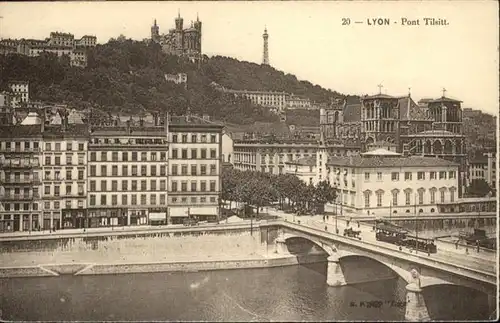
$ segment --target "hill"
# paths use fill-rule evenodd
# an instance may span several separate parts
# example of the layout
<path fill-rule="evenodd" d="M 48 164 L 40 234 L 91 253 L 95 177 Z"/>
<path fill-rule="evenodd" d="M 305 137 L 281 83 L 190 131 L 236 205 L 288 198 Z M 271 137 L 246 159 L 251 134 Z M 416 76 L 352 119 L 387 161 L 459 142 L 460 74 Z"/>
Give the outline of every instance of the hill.
<path fill-rule="evenodd" d="M 210 86 L 211 81 L 236 89 L 243 88 L 280 91 L 284 91 L 306 96 L 318 102 L 327 102 L 329 98 L 339 94 L 304 81 L 298 81 L 295 76 L 278 71 L 273 68 L 219 56 L 209 58 L 205 56 L 201 68 L 189 61 L 179 57 L 165 54 L 157 44 L 134 41 L 121 38 L 96 47 L 89 50 L 88 65 L 85 69 L 69 66 L 67 57 L 59 58 L 52 54 L 44 53 L 38 57 L 29 57 L 16 54 L 0 56 L 0 89 L 6 89 L 8 80 L 28 80 L 30 84 L 30 99 L 34 101 L 43 101 L 63 103 L 78 109 L 93 107 L 109 113 L 138 114 L 147 111 L 168 111 L 173 114 L 183 114 L 189 105 L 193 113 L 207 114 L 218 120 L 235 124 L 252 124 L 256 122 L 279 122 L 279 118 L 264 107 L 251 105 L 250 101 L 217 91 Z M 164 74 L 173 74 L 182 72 L 188 74 L 188 87 L 165 81 Z"/>

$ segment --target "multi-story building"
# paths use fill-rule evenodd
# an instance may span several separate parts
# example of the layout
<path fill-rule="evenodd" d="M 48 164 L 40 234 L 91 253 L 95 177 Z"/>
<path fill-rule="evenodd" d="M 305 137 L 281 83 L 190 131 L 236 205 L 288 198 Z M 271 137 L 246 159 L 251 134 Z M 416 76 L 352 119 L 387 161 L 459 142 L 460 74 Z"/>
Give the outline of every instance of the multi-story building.
<path fill-rule="evenodd" d="M 165 77 L 166 81 L 175 83 L 176 84 L 187 84 L 187 74 L 185 73 L 178 73 L 176 74 L 165 74 Z"/>
<path fill-rule="evenodd" d="M 475 156 L 477 157 L 470 160 L 469 161 L 469 172 L 468 177 L 469 183 L 474 180 L 478 180 L 481 179 L 486 181 L 486 176 L 488 165 L 488 158 L 485 156 Z"/>
<path fill-rule="evenodd" d="M 0 92 L 0 124 L 3 125 L 7 125 L 11 124 L 13 119 L 12 98 L 12 93 L 4 91 L 5 92 Z"/>
<path fill-rule="evenodd" d="M 41 164 L 40 160 L 41 156 L 40 151 L 42 141 L 41 130 L 42 124 L 36 124 L 25 126 L 9 126 L 3 125 L 0 129 L 0 232 L 23 231 L 35 230 L 43 227 L 43 223 L 41 220 L 40 190 L 41 192 Z"/>
<path fill-rule="evenodd" d="M 169 185 L 168 189 L 169 201 L 169 215 L 172 223 L 181 223 L 187 216 L 196 216 L 204 221 L 218 218 L 221 187 L 222 151 L 223 125 L 211 122 L 205 118 L 201 118 L 193 116 L 179 116 L 170 118 L 169 135 L 170 147 L 169 156 Z"/>
<path fill-rule="evenodd" d="M 39 55 L 44 52 L 52 53 L 60 57 L 67 54 L 70 58 L 69 62 L 71 66 L 85 67 L 87 60 L 87 54 L 85 49 L 91 47 L 95 47 L 97 43 L 97 38 L 94 36 L 86 35 L 79 39 L 75 39 L 73 34 L 69 33 L 51 32 L 50 37 L 43 40 L 28 39 L 12 40 L 13 39 L 2 40 L 0 44 L 5 47 L 4 53 L 10 53 L 14 47 L 16 53 L 34 57 Z"/>
<path fill-rule="evenodd" d="M 142 122 L 139 126 L 132 125 L 129 121 L 125 127 L 116 126 L 106 127 L 92 127 L 88 147 L 88 179 L 87 183 L 88 199 L 88 227 L 109 226 L 143 225 L 148 224 L 149 219 L 166 221 L 167 217 L 168 141 L 168 131 L 167 126 L 155 126 L 147 127 Z"/>
<path fill-rule="evenodd" d="M 179 14 L 175 21 L 175 29 L 170 29 L 167 34 L 160 34 L 158 25 L 155 18 L 154 24 L 151 28 L 151 41 L 152 41 L 161 45 L 164 52 L 170 54 L 187 57 L 192 60 L 197 61 L 201 60 L 202 56 L 202 23 L 197 16 L 197 21 L 191 23 L 191 27 L 186 29 L 183 28 L 183 19 Z"/>
<path fill-rule="evenodd" d="M 276 174 L 284 174 L 286 170 L 286 164 L 293 162 L 293 166 L 301 162 L 301 158 L 316 157 L 320 143 L 316 140 L 282 140 L 276 141 L 247 139 L 249 140 L 238 140 L 234 141 L 233 163 L 235 168 L 241 170 L 254 170 Z M 359 147 L 340 144 L 330 144 L 327 150 L 331 155 L 346 156 L 359 153 Z M 316 183 L 315 177 L 312 182 Z"/>
<path fill-rule="evenodd" d="M 286 102 L 286 107 L 289 109 L 307 109 L 311 107 L 311 102 L 309 98 L 305 98 L 297 96 L 293 95 L 288 96 Z"/>
<path fill-rule="evenodd" d="M 80 124 L 78 125 L 68 124 L 67 116 L 64 116 L 61 125 L 44 125 L 42 132 L 43 144 L 42 148 L 43 154 L 42 162 L 43 170 L 43 228 L 86 228 L 87 206 L 87 147 L 89 136 L 89 129 L 87 125 Z"/>
<path fill-rule="evenodd" d="M 20 107 L 21 103 L 27 104 L 29 101 L 29 82 L 27 81 L 16 81 L 12 80 L 14 81 L 9 81 L 8 86 L 10 89 L 12 93 L 11 102 L 11 104 L 14 109 Z"/>
<path fill-rule="evenodd" d="M 234 90 L 227 89 L 223 89 L 224 92 L 233 94 L 236 97 L 242 97 L 250 100 L 253 104 L 258 105 L 265 107 L 271 108 L 275 108 L 279 111 L 284 110 L 287 106 L 287 99 L 290 95 L 284 92 L 260 91 Z"/>
<path fill-rule="evenodd" d="M 344 212 L 349 212 L 376 215 L 385 215 L 389 213 L 431 213 L 438 212 L 438 204 L 457 202 L 458 180 L 458 164 L 443 159 L 418 156 L 405 157 L 400 154 L 380 149 L 355 156 L 344 157 L 328 156 L 326 160 L 327 176 L 329 180 L 338 190 L 337 203 L 343 206 Z"/>

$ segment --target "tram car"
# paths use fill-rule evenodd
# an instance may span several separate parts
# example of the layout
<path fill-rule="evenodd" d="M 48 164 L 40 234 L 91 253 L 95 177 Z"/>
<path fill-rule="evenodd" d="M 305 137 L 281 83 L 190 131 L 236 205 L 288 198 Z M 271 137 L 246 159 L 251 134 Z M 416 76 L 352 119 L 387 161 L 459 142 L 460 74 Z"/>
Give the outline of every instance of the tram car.
<path fill-rule="evenodd" d="M 398 226 L 393 225 L 386 223 L 381 224 L 377 224 L 376 229 L 376 240 L 385 242 L 393 244 L 400 246 L 418 250 L 424 252 L 433 253 L 437 253 L 437 248 L 435 244 L 433 239 L 430 239 L 408 235 L 409 231 L 405 229 Z"/>
<path fill-rule="evenodd" d="M 413 249 L 415 249 L 419 251 L 431 253 L 435 253 L 437 252 L 437 248 L 435 244 L 433 239 L 423 238 L 408 235 L 404 241 L 404 246 Z"/>

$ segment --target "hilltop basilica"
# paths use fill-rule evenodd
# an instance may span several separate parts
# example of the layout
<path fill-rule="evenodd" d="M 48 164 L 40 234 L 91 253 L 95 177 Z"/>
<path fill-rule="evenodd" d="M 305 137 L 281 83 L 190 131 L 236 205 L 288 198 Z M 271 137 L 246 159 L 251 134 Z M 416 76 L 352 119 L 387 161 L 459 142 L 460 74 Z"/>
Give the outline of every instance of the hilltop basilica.
<path fill-rule="evenodd" d="M 164 53 L 187 57 L 193 61 L 197 61 L 201 59 L 202 52 L 201 47 L 202 42 L 201 39 L 202 23 L 197 16 L 195 23 L 192 20 L 190 28 L 183 29 L 183 19 L 179 13 L 177 18 L 175 20 L 175 28 L 169 30 L 168 34 L 160 34 L 156 19 L 154 20 L 154 24 L 151 28 L 151 40 L 161 45 Z"/>

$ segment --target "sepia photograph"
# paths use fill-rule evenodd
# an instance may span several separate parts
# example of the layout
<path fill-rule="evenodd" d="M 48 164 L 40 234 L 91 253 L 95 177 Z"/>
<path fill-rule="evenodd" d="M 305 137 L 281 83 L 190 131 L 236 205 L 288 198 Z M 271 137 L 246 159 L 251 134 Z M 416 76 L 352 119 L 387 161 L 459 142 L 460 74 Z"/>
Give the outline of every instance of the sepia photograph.
<path fill-rule="evenodd" d="M 498 142 L 500 101 L 499 62 L 499 3 L 493 0 L 419 1 L 294 1 L 41 1 L 0 3 L 0 322 L 143 321 L 188 322 L 499 321 L 498 262 Z"/>

